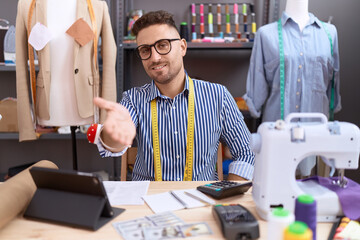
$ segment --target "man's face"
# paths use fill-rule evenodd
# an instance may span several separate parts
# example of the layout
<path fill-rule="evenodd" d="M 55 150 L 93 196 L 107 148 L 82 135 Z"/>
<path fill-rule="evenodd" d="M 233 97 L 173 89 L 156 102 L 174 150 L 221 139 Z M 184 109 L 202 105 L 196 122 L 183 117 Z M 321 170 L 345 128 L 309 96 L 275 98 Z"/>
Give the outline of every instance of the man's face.
<path fill-rule="evenodd" d="M 151 57 L 146 60 L 142 60 L 143 66 L 149 77 L 159 84 L 166 84 L 170 82 L 177 77 L 180 73 L 184 71 L 183 64 L 183 57 L 186 53 L 186 40 L 181 40 L 177 41 L 171 41 L 171 51 L 165 55 L 161 55 L 151 46 Z M 165 24 L 156 24 L 143 29 L 138 33 L 136 40 L 138 46 L 145 44 L 150 45 L 161 39 L 176 39 L 180 37 L 177 30 Z"/>

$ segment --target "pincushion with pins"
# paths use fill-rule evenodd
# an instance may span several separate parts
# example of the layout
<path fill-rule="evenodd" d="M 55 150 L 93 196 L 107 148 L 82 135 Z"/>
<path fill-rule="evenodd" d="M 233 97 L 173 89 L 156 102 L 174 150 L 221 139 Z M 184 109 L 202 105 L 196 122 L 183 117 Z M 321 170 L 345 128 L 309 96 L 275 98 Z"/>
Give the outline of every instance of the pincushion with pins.
<path fill-rule="evenodd" d="M 101 130 L 101 125 L 99 124 L 90 124 L 92 125 L 88 128 L 87 133 L 87 138 L 90 143 L 97 144 L 99 141 L 99 137 Z"/>

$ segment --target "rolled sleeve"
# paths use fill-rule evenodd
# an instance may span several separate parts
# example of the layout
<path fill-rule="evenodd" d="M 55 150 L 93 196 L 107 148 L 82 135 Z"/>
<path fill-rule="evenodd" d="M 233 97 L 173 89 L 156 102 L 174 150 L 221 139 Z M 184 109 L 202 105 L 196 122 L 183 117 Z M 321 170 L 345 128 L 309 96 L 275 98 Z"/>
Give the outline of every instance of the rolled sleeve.
<path fill-rule="evenodd" d="M 254 168 L 254 160 L 255 156 L 250 147 L 250 133 L 244 121 L 243 117 L 230 93 L 226 91 L 224 103 L 223 113 L 224 119 L 224 128 L 222 136 L 230 150 L 231 155 L 234 160 L 229 167 L 229 173 L 232 173 L 247 179 L 252 179 Z"/>
<path fill-rule="evenodd" d="M 258 111 L 255 106 L 253 101 L 252 98 L 251 98 L 246 94 L 244 94 L 243 97 L 244 101 L 245 100 L 249 110 L 251 116 L 255 118 L 259 118 L 261 115 L 261 111 Z"/>
<path fill-rule="evenodd" d="M 229 173 L 235 174 L 240 176 L 246 179 L 251 180 L 252 180 L 254 170 L 254 166 L 252 164 L 242 161 L 233 161 L 229 166 Z"/>
<path fill-rule="evenodd" d="M 243 97 L 247 104 L 248 105 L 251 116 L 255 118 L 259 118 L 262 114 L 261 110 L 262 106 L 265 102 L 268 96 L 268 85 L 266 81 L 264 68 L 264 64 L 262 35 L 262 29 L 261 27 L 256 35 L 252 52 L 250 60 L 250 64 L 247 76 L 246 89 L 246 93 Z"/>
<path fill-rule="evenodd" d="M 127 151 L 128 147 L 126 147 L 123 151 L 114 153 L 115 152 L 108 151 L 110 150 L 105 149 L 101 142 L 100 141 L 96 144 L 98 149 L 98 150 L 101 156 L 101 157 L 105 158 L 103 157 L 116 157 L 121 156 Z"/>

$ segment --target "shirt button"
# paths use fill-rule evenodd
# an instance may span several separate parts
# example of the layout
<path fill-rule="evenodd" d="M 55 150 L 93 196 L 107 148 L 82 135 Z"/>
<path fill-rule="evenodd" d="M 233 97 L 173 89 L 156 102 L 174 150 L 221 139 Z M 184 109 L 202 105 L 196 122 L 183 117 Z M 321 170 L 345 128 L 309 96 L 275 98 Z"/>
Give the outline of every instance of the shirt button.
<path fill-rule="evenodd" d="M 296 92 L 296 95 L 299 95 L 299 92 Z"/>
<path fill-rule="evenodd" d="M 299 69 L 303 68 L 302 67 L 302 65 L 299 65 Z"/>
<path fill-rule="evenodd" d="M 178 159 L 181 157 L 178 155 L 175 157 Z"/>
<path fill-rule="evenodd" d="M 297 78 L 297 82 L 300 82 L 301 81 L 300 77 L 298 80 Z"/>
<path fill-rule="evenodd" d="M 177 130 L 176 132 L 175 130 L 174 134 L 178 134 Z"/>
<path fill-rule="evenodd" d="M 171 108 L 176 109 L 176 107 L 174 106 Z"/>
<path fill-rule="evenodd" d="M 79 69 L 75 69 L 74 73 L 75 72 L 76 75 L 79 71 Z"/>
<path fill-rule="evenodd" d="M 180 181 L 182 179 L 178 178 L 177 177 L 177 181 Z"/>
<path fill-rule="evenodd" d="M 300 108 L 298 107 L 300 106 L 296 105 L 296 109 Z"/>
<path fill-rule="evenodd" d="M 300 56 L 303 56 L 303 52 L 300 52 Z"/>

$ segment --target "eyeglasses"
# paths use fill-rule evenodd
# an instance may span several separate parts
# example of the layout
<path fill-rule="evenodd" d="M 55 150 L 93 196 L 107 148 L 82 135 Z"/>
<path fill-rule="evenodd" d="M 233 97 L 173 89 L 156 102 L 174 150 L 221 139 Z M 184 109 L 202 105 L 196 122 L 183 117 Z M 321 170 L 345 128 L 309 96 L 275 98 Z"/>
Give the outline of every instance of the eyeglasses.
<path fill-rule="evenodd" d="M 171 42 L 173 41 L 182 40 L 180 39 L 161 39 L 157 41 L 154 44 L 150 45 L 145 44 L 141 45 L 136 48 L 136 52 L 138 56 L 141 60 L 146 60 L 150 58 L 152 53 L 151 48 L 151 47 L 155 47 L 154 48 L 158 54 L 163 55 L 164 55 L 168 54 L 171 50 L 172 49 Z"/>

